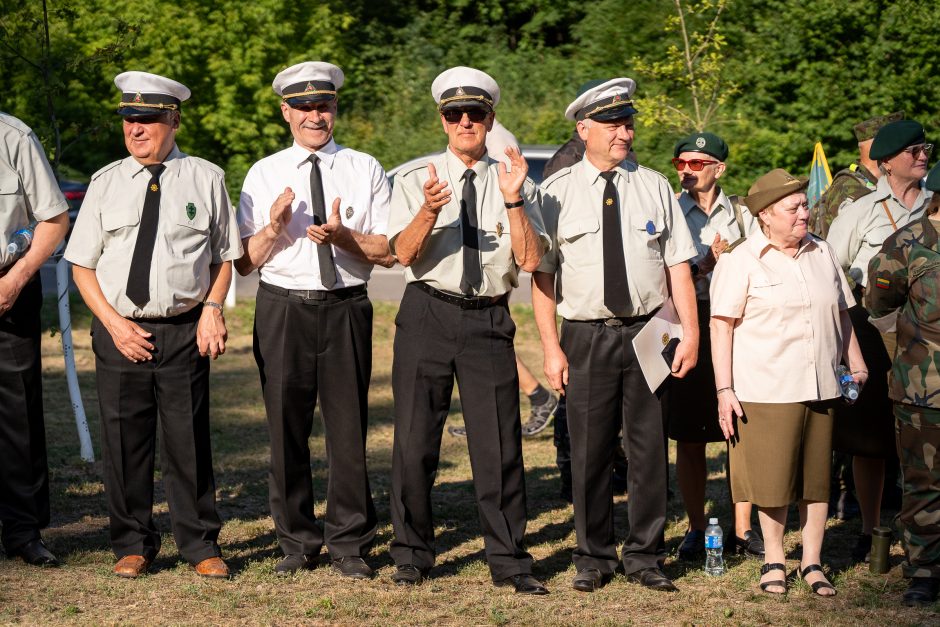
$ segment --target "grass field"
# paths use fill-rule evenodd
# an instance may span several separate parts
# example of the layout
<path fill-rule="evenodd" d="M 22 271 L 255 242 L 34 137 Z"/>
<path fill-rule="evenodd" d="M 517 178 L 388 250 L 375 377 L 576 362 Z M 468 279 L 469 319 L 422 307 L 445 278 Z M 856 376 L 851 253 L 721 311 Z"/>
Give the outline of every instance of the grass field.
<path fill-rule="evenodd" d="M 893 570 L 886 576 L 871 575 L 865 566 L 848 566 L 848 558 L 860 521 L 831 521 L 823 554 L 840 594 L 833 599 L 817 599 L 803 583 L 792 583 L 787 597 L 770 597 L 757 590 L 759 562 L 733 557 L 723 577 L 707 578 L 701 566 L 674 561 L 674 556 L 686 526 L 679 492 L 669 503 L 666 537 L 670 557 L 665 568 L 681 590 L 675 594 L 650 592 L 618 575 L 609 586 L 591 595 L 570 589 L 574 540 L 572 508 L 560 499 L 550 430 L 524 443 L 529 514 L 527 545 L 535 560 L 535 573 L 551 590 L 550 597 L 524 598 L 492 586 L 483 556 L 465 441 L 444 435 L 441 467 L 433 497 L 437 526 L 439 557 L 431 579 L 417 589 L 400 589 L 388 581 L 393 568 L 387 549 L 391 538 L 388 503 L 393 414 L 390 382 L 395 305 L 376 303 L 371 421 L 368 443 L 371 479 L 381 524 L 375 547 L 367 559 L 378 573 L 373 581 L 352 582 L 332 573 L 323 555 L 320 568 L 281 580 L 272 572 L 279 555 L 267 503 L 268 440 L 257 372 L 251 352 L 252 303 L 245 303 L 228 313 L 230 336 L 227 354 L 212 366 L 212 433 L 219 508 L 225 522 L 220 543 L 235 576 L 229 581 L 203 581 L 179 558 L 169 533 L 150 575 L 134 582 L 113 577 L 100 461 L 89 465 L 80 460 L 58 337 L 47 332 L 43 341 L 47 427 L 52 496 L 52 524 L 44 534 L 51 549 L 66 563 L 60 570 L 38 570 L 17 560 L 0 559 L 0 624 L 382 624 L 694 624 L 893 625 L 940 624 L 939 607 L 916 610 L 899 606 L 905 584 L 896 565 L 903 559 L 899 545 L 892 547 Z M 74 305 L 75 349 L 84 401 L 99 457 L 98 424 L 88 312 Z M 723 446 L 709 447 L 708 510 L 727 526 L 731 521 L 723 472 Z M 529 306 L 514 306 L 518 352 L 539 371 L 542 357 Z M 322 499 L 327 476 L 322 429 L 317 421 L 311 441 L 313 473 L 317 498 Z M 167 533 L 170 523 L 158 475 L 156 512 L 159 527 Z M 628 496 L 616 498 L 617 536 L 623 538 Z M 787 535 L 789 569 L 799 564 L 799 534 Z M 459 399 L 454 399 L 450 421 L 461 422 Z M 318 500 L 317 515 L 323 515 L 323 502 Z"/>

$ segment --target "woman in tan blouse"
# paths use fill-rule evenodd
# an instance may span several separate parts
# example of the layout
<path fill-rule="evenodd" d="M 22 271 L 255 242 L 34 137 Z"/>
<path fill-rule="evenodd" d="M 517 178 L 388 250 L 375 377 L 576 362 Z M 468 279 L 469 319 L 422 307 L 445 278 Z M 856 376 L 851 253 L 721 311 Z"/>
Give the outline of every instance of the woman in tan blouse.
<path fill-rule="evenodd" d="M 819 564 L 828 506 L 833 405 L 842 394 L 835 370 L 843 359 L 860 386 L 867 380 L 867 372 L 847 311 L 855 302 L 830 245 L 807 232 L 809 213 L 804 192 L 806 183 L 777 168 L 755 182 L 743 202 L 759 221 L 762 231 L 751 234 L 746 242 L 720 258 L 710 287 L 712 356 L 719 402 L 719 423 L 730 444 L 730 467 L 732 499 L 757 504 L 766 552 L 760 586 L 766 593 L 786 593 L 783 539 L 788 505 L 798 502 L 802 540 L 801 575 L 819 596 L 832 596 L 836 593 Z"/>

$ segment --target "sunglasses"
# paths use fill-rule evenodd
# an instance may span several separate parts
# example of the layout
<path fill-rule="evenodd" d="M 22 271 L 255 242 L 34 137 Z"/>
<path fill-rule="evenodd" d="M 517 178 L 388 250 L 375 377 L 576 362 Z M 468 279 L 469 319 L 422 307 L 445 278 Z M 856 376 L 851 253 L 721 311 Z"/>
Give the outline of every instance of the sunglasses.
<path fill-rule="evenodd" d="M 481 123 L 489 115 L 489 111 L 485 109 L 477 107 L 461 108 L 444 109 L 441 113 L 446 122 L 453 124 L 461 122 L 465 113 L 471 123 Z"/>
<path fill-rule="evenodd" d="M 705 165 L 717 164 L 719 162 L 714 160 L 696 159 L 685 160 L 680 158 L 675 158 L 671 160 L 677 171 L 682 171 L 687 164 L 692 171 L 701 171 Z"/>
<path fill-rule="evenodd" d="M 912 158 L 916 159 L 921 152 L 926 159 L 931 155 L 934 145 L 930 143 L 926 143 L 908 147 L 901 151 L 911 154 Z"/>

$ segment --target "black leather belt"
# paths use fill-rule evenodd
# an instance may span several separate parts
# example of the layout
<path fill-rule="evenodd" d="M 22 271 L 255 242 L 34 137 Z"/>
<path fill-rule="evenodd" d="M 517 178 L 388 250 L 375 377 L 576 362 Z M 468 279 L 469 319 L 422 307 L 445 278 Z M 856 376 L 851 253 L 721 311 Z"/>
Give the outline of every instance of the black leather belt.
<path fill-rule="evenodd" d="M 367 294 L 367 289 L 365 285 L 360 285 L 332 290 L 309 290 L 287 289 L 276 286 L 263 282 L 259 282 L 259 287 L 271 293 L 286 297 L 298 299 L 305 302 L 312 301 L 343 300 L 355 296 Z"/>
<path fill-rule="evenodd" d="M 630 317 L 614 317 L 601 319 L 583 320 L 574 320 L 566 319 L 567 322 L 599 325 L 600 324 L 610 327 L 617 327 L 628 326 L 640 322 L 646 322 L 653 318 L 658 311 L 658 308 L 650 313 L 645 315 Z"/>
<path fill-rule="evenodd" d="M 423 282 L 417 281 L 408 284 L 437 299 L 465 310 L 477 310 L 503 304 L 507 302 L 508 293 L 496 297 L 480 296 L 461 296 L 438 290 Z"/>

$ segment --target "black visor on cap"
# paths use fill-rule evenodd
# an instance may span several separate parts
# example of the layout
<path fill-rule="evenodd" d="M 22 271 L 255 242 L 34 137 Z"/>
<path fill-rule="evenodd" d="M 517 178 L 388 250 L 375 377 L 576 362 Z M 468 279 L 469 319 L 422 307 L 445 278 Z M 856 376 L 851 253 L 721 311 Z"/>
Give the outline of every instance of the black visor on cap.
<path fill-rule="evenodd" d="M 446 90 L 441 94 L 439 106 L 440 110 L 474 105 L 489 110 L 493 110 L 493 98 L 490 93 L 480 88 L 469 86 L 451 88 Z"/>
<path fill-rule="evenodd" d="M 154 115 L 171 111 L 180 111 L 181 100 L 167 94 L 138 93 L 122 93 L 122 98 L 117 113 L 122 116 L 135 116 Z"/>
<path fill-rule="evenodd" d="M 576 120 L 590 119 L 600 121 L 607 121 L 625 118 L 634 115 L 637 111 L 633 106 L 633 102 L 629 100 L 625 100 L 622 96 L 616 95 L 592 103 L 579 110 L 576 116 Z"/>
<path fill-rule="evenodd" d="M 292 106 L 301 104 L 322 102 L 332 100 L 336 98 L 336 89 L 333 83 L 325 81 L 317 81 L 311 80 L 290 85 L 284 88 L 282 98 L 288 105 Z"/>

